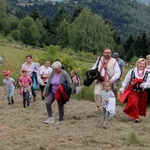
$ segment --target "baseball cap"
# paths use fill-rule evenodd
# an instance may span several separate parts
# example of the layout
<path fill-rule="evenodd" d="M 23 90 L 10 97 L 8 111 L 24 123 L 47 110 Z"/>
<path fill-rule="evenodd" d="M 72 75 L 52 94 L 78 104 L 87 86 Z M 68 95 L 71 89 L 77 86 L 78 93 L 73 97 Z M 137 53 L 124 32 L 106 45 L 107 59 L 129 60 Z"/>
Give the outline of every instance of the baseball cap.
<path fill-rule="evenodd" d="M 28 71 L 25 67 L 24 69 L 23 67 L 22 72 L 28 72 Z"/>
<path fill-rule="evenodd" d="M 10 71 L 9 70 L 5 70 L 3 73 L 4 76 L 9 75 L 10 75 Z"/>
<path fill-rule="evenodd" d="M 116 51 L 113 55 L 114 58 L 119 57 L 119 55 Z"/>

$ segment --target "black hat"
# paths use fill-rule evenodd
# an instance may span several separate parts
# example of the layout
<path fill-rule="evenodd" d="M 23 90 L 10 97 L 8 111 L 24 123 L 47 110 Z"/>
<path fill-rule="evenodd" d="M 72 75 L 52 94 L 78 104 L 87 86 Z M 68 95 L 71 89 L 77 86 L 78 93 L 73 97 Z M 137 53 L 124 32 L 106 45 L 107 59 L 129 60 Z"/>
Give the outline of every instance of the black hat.
<path fill-rule="evenodd" d="M 95 79 L 92 79 L 86 78 L 83 83 L 84 85 L 88 87 L 89 86 L 91 85 L 94 80 Z"/>
<path fill-rule="evenodd" d="M 100 75 L 100 72 L 96 69 L 91 69 L 93 70 L 88 70 L 86 73 L 87 78 L 92 79 L 98 79 Z"/>

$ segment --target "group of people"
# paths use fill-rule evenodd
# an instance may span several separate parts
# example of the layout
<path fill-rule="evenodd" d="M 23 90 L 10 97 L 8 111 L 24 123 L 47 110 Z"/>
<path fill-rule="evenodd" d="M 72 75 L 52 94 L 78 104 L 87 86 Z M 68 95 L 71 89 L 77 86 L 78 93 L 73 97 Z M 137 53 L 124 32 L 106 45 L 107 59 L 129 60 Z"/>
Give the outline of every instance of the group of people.
<path fill-rule="evenodd" d="M 120 58 L 118 53 L 114 53 L 114 59 L 111 55 L 111 51 L 109 48 L 105 48 L 103 54 L 103 55 L 100 59 L 98 66 L 98 70 L 100 73 L 104 78 L 104 82 L 102 82 L 97 79 L 95 80 L 94 97 L 95 103 L 97 108 L 96 111 L 99 112 L 103 111 L 104 119 L 103 128 L 107 128 L 107 122 L 110 117 L 114 112 L 115 114 L 115 106 L 114 97 L 116 100 L 117 96 L 116 94 L 115 96 L 116 88 L 117 88 L 116 83 L 119 80 L 125 79 L 122 81 L 121 88 L 118 90 L 121 92 L 121 96 L 118 100 L 122 103 L 126 103 L 126 105 L 123 111 L 127 114 L 127 116 L 137 123 L 139 122 L 139 116 L 146 116 L 146 110 L 148 106 L 148 98 L 150 98 L 150 55 L 146 56 L 146 58 L 139 58 L 136 63 L 135 67 L 130 70 L 129 70 L 124 79 L 124 68 L 125 64 L 123 60 Z M 98 58 L 94 65 L 97 64 Z"/>
<path fill-rule="evenodd" d="M 52 110 L 51 106 L 55 99 L 58 103 L 59 113 L 59 118 L 58 123 L 61 123 L 63 119 L 64 113 L 64 104 L 69 100 L 71 92 L 70 83 L 71 85 L 71 79 L 69 75 L 64 69 L 61 64 L 60 61 L 55 61 L 50 67 L 50 61 L 45 61 L 45 64 L 42 66 L 38 66 L 38 64 L 32 61 L 32 56 L 27 54 L 26 58 L 26 62 L 21 66 L 20 77 L 18 78 L 18 82 L 21 88 L 20 91 L 21 96 L 22 94 L 23 100 L 23 105 L 24 109 L 25 107 L 30 105 L 31 97 L 32 96 L 33 97 L 33 101 L 36 101 L 36 95 L 35 88 L 34 84 L 38 83 L 41 91 L 41 97 L 44 101 L 46 97 L 46 107 L 48 115 L 48 119 L 44 122 L 47 123 L 53 123 L 54 121 L 53 117 L 52 116 Z M 9 70 L 5 70 L 3 74 L 4 78 L 3 82 L 5 86 L 4 89 L 5 91 L 7 96 L 8 104 L 14 104 L 14 91 L 16 84 L 15 80 L 10 76 L 10 72 Z"/>
<path fill-rule="evenodd" d="M 131 118 L 136 122 L 139 122 L 139 116 L 146 116 L 147 100 L 150 96 L 150 55 L 147 56 L 146 59 L 142 58 L 139 58 L 136 63 L 136 66 L 128 72 L 124 79 L 124 68 L 125 64 L 123 60 L 120 58 L 118 53 L 114 53 L 112 58 L 112 53 L 109 48 L 105 48 L 102 57 L 98 58 L 93 67 L 94 67 L 98 64 L 98 70 L 105 81 L 101 81 L 98 79 L 95 80 L 94 94 L 94 98 L 97 112 L 103 112 L 104 119 L 103 126 L 106 130 L 108 121 L 115 113 L 115 107 L 117 95 L 116 92 L 116 82 L 123 79 L 121 87 L 119 90 L 122 94 L 120 101 L 122 103 L 127 103 L 123 111 Z M 64 115 L 64 104 L 69 100 L 71 92 L 71 84 L 74 84 L 73 93 L 77 93 L 77 87 L 81 86 L 81 82 L 80 78 L 74 70 L 72 70 L 70 75 L 67 73 L 59 60 L 56 60 L 51 66 L 50 61 L 45 61 L 45 64 L 42 66 L 38 66 L 37 63 L 33 62 L 31 54 L 26 56 L 26 61 L 21 67 L 20 76 L 18 82 L 21 88 L 20 93 L 23 97 L 23 107 L 29 106 L 30 104 L 31 94 L 33 97 L 33 101 L 36 101 L 36 94 L 34 84 L 38 82 L 41 92 L 41 96 L 42 100 L 46 100 L 46 107 L 48 118 L 44 123 L 54 123 L 54 119 L 52 113 L 52 105 L 55 100 L 57 100 L 59 112 L 59 118 L 57 124 L 62 123 Z M 3 83 L 5 84 L 5 88 L 7 96 L 8 104 L 14 104 L 14 100 L 13 95 L 16 84 L 14 79 L 10 75 L 10 71 L 5 70 Z"/>

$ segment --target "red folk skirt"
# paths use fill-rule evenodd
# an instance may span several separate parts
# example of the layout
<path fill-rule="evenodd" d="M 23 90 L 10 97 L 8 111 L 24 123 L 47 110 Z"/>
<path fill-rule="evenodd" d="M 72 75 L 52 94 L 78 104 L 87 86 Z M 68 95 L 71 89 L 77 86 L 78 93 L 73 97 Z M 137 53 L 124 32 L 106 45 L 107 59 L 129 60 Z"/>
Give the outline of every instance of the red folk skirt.
<path fill-rule="evenodd" d="M 127 99 L 127 103 L 123 111 L 130 117 L 135 120 L 138 119 L 139 119 L 139 115 L 142 116 L 146 117 L 144 116 L 146 116 L 147 100 L 147 93 L 146 91 L 139 93 L 134 91 L 130 91 L 130 93 L 128 95 Z"/>

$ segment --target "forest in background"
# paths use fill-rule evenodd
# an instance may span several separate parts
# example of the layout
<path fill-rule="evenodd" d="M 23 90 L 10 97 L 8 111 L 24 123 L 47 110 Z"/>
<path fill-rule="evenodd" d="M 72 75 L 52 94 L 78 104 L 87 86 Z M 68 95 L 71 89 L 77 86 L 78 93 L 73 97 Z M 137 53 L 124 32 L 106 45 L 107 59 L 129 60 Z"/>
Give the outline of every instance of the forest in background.
<path fill-rule="evenodd" d="M 17 5 L 16 0 L 2 0 L 0 5 L 1 9 L 0 18 L 0 31 L 3 36 L 11 40 L 19 41 L 28 45 L 33 45 L 37 46 L 42 47 L 53 45 L 57 45 L 63 48 L 71 49 L 76 52 L 82 51 L 86 52 L 90 52 L 94 54 L 98 55 L 102 53 L 104 47 L 110 47 L 114 51 L 119 52 L 121 57 L 122 57 L 127 61 L 131 61 L 132 59 L 136 59 L 136 57 L 144 57 L 150 53 L 150 25 L 149 27 L 150 14 L 149 16 L 150 7 L 129 0 L 123 1 L 117 0 L 113 2 L 109 0 L 104 1 L 98 0 L 84 1 L 80 1 L 76 0 L 76 5 L 74 0 L 71 0 L 67 3 L 56 3 L 55 5 L 52 3 L 44 3 L 40 5 L 36 3 L 32 6 L 27 6 L 22 7 Z"/>

